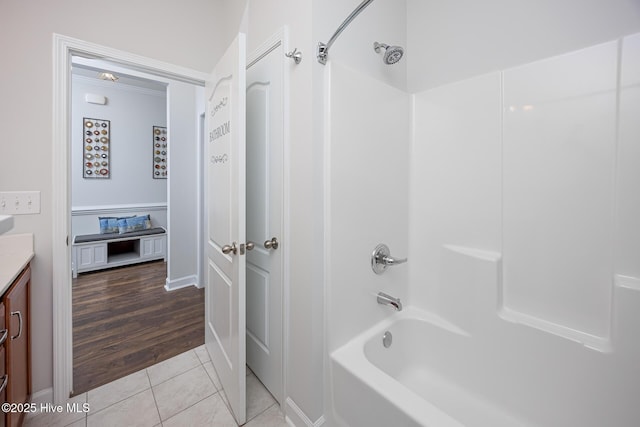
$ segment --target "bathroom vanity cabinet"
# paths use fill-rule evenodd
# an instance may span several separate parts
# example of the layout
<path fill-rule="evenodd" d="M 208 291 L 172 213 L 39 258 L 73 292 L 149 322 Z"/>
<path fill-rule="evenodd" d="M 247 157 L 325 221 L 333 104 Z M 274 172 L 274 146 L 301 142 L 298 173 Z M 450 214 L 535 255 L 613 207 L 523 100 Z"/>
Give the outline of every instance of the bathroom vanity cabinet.
<path fill-rule="evenodd" d="M 6 352 L 5 347 L 6 339 L 8 336 L 8 330 L 6 329 L 5 316 L 5 309 L 4 302 L 0 300 L 0 403 L 3 403 L 7 402 L 6 395 L 6 388 L 8 384 L 8 377 L 6 369 Z M 6 417 L 4 412 L 0 412 L 0 427 L 6 427 Z"/>
<path fill-rule="evenodd" d="M 2 404 L 6 402 L 19 404 L 29 402 L 31 393 L 30 338 L 30 322 L 29 301 L 31 272 L 30 265 L 27 265 L 3 294 L 0 300 L 0 364 L 1 373 L 0 380 L 0 396 Z M 23 424 L 25 412 L 2 412 L 0 416 L 0 426 L 16 427 Z"/>

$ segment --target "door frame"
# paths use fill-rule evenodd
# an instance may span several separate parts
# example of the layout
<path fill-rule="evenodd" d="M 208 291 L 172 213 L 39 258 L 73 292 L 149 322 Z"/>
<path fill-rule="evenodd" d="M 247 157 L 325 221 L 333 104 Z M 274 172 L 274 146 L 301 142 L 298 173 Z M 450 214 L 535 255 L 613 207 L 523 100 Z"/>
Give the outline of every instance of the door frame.
<path fill-rule="evenodd" d="M 207 77 L 205 73 L 112 48 L 54 33 L 53 38 L 53 79 L 52 172 L 52 229 L 53 357 L 53 395 L 51 400 L 57 404 L 62 404 L 68 400 L 73 386 L 73 376 L 71 264 L 71 204 L 70 189 L 71 181 L 70 168 L 71 134 L 70 124 L 71 114 L 71 64 L 72 56 L 78 56 L 109 61 L 125 67 L 162 77 L 203 86 Z"/>

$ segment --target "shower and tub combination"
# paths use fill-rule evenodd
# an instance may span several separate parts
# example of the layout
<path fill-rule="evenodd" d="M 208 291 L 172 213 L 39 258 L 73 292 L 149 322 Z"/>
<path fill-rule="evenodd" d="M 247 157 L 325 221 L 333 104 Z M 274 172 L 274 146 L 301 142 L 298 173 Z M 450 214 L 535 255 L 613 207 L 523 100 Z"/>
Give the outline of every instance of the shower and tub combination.
<path fill-rule="evenodd" d="M 328 53 L 339 34 L 373 1 L 364 1 L 318 50 L 318 61 L 325 65 L 325 258 L 326 402 L 329 425 L 344 426 L 594 427 L 640 425 L 640 345 L 637 328 L 640 323 L 640 275 L 611 257 L 615 251 L 633 253 L 611 240 L 601 229 L 635 231 L 628 206 L 640 207 L 637 149 L 628 150 L 640 137 L 632 118 L 640 114 L 640 34 L 412 94 L 377 77 L 397 71 L 405 50 L 370 39 L 375 49 L 361 53 L 382 56 L 384 70 L 376 76 Z M 585 131 L 610 119 L 612 135 Z M 581 111 L 580 117 L 563 117 L 566 128 L 558 128 L 558 111 Z M 617 216 L 611 218 L 612 204 L 616 202 Z M 578 128 L 581 148 L 573 141 Z M 619 153 L 636 153 L 633 161 Z M 543 204 L 549 198 L 559 205 Z"/>

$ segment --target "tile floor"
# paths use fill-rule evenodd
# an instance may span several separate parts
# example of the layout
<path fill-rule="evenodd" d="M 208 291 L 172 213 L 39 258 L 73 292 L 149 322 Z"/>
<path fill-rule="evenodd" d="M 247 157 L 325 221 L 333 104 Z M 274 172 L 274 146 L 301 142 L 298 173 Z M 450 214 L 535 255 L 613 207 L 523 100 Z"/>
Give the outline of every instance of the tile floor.
<path fill-rule="evenodd" d="M 78 404 L 78 409 L 88 402 L 89 411 L 85 413 L 64 412 L 60 413 L 44 412 L 29 414 L 24 425 L 30 427 L 66 427 L 122 426 L 177 427 L 190 426 L 237 427 L 229 409 L 219 381 L 205 347 L 201 346 L 170 359 L 75 397 L 69 402 Z M 247 368 L 247 427 L 284 427 L 288 426 L 275 400 L 252 372 Z"/>

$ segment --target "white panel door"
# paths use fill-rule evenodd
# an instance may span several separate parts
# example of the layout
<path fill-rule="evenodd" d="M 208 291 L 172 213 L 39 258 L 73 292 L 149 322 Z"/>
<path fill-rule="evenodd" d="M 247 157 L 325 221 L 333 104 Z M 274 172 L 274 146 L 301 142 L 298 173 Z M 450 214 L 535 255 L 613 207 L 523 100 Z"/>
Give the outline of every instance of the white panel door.
<path fill-rule="evenodd" d="M 247 72 L 247 240 L 255 242 L 255 248 L 247 254 L 247 364 L 280 404 L 283 396 L 282 363 L 282 301 L 283 289 L 282 266 L 283 260 L 281 243 L 282 239 L 283 181 L 283 142 L 284 133 L 283 78 L 285 58 L 282 43 L 250 65 Z"/>
<path fill-rule="evenodd" d="M 246 305 L 245 280 L 246 269 L 245 258 L 245 153 L 246 40 L 244 34 L 240 33 L 216 66 L 206 86 L 206 130 L 207 140 L 205 154 L 206 169 L 205 190 L 206 239 L 205 248 L 206 277 L 205 296 L 205 342 L 237 423 L 242 425 L 246 420 Z"/>

